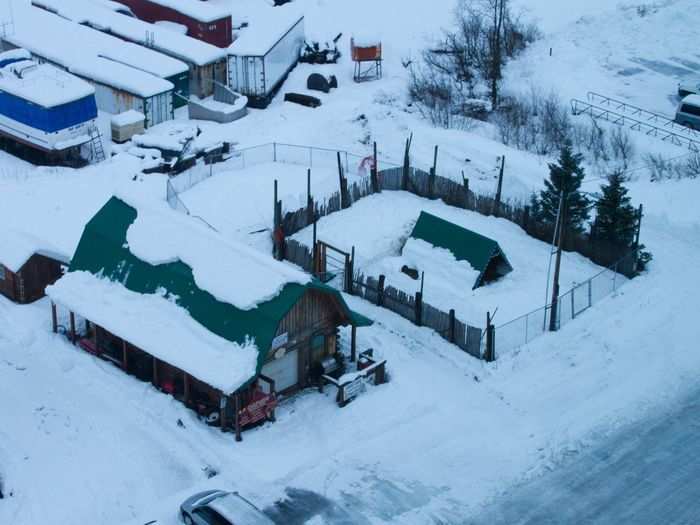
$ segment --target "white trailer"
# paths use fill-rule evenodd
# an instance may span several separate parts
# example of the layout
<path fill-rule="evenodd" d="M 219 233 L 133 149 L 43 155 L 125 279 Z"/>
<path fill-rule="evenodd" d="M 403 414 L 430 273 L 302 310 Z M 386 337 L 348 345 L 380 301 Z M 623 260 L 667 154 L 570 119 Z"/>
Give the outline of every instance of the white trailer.
<path fill-rule="evenodd" d="M 233 90 L 247 96 L 251 107 L 265 108 L 279 89 L 289 73 L 297 65 L 304 40 L 304 16 L 285 14 L 282 8 L 275 8 L 268 18 L 252 23 L 242 31 L 240 35 L 229 48 L 228 74 L 229 78 L 229 87 Z"/>

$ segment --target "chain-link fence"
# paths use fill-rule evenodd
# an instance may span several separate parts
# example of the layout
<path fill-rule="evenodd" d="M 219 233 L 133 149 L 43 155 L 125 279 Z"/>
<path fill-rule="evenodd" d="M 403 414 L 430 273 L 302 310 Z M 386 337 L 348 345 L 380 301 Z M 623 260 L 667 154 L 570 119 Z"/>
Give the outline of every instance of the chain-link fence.
<path fill-rule="evenodd" d="M 338 159 L 345 174 L 363 176 L 367 175 L 371 166 L 371 156 L 362 156 L 345 151 L 318 147 L 277 143 L 268 143 L 260 145 L 234 150 L 232 154 L 228 159 L 218 162 L 206 158 L 200 160 L 192 167 L 169 179 L 167 190 L 167 200 L 172 208 L 187 213 L 187 208 L 177 196 L 217 173 L 241 170 L 260 164 L 275 162 L 299 165 L 311 168 L 338 169 Z M 382 161 L 382 167 L 394 167 L 397 165 Z"/>
<path fill-rule="evenodd" d="M 589 279 L 574 286 L 559 297 L 557 302 L 556 329 L 566 324 L 580 315 L 602 299 L 613 293 L 629 279 L 619 272 L 626 270 L 631 266 L 636 264 L 638 255 L 635 250 L 610 267 L 603 270 Z M 504 324 L 496 327 L 496 352 L 499 356 L 514 350 L 530 342 L 550 329 L 552 304 L 540 308 Z"/>

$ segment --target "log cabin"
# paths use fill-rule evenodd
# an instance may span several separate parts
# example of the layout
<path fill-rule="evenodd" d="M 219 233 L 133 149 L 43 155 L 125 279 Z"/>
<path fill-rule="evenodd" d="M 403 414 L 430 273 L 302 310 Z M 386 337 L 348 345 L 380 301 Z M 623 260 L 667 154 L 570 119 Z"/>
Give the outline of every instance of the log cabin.
<path fill-rule="evenodd" d="M 356 327 L 371 325 L 370 320 L 350 310 L 339 292 L 319 282 L 294 267 L 224 238 L 194 219 L 168 209 L 145 209 L 113 196 L 86 225 L 68 272 L 46 291 L 52 300 L 52 327 L 57 333 L 68 312 L 67 335 L 83 349 L 110 361 L 131 374 L 174 396 L 223 429 L 235 429 L 238 440 L 242 427 L 273 417 L 278 396 L 288 396 L 303 388 L 317 384 L 320 375 L 339 365 L 339 326 L 350 326 L 351 348 L 355 347 Z"/>
<path fill-rule="evenodd" d="M 46 287 L 59 279 L 69 262 L 69 257 L 63 255 L 49 243 L 31 236 L 12 231 L 4 233 L 0 239 L 0 287 L 0 293 L 14 302 L 21 304 L 27 304 L 44 297 Z"/>

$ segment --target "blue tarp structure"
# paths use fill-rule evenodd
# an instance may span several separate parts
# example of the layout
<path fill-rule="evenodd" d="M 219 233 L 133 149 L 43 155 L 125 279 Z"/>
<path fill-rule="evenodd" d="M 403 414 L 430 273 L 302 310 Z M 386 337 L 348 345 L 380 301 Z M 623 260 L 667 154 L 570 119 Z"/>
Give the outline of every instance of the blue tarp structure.
<path fill-rule="evenodd" d="M 97 109 L 94 94 L 89 96 L 54 107 L 46 108 L 6 92 L 0 91 L 0 113 L 16 121 L 47 133 L 59 131 L 97 118 Z"/>

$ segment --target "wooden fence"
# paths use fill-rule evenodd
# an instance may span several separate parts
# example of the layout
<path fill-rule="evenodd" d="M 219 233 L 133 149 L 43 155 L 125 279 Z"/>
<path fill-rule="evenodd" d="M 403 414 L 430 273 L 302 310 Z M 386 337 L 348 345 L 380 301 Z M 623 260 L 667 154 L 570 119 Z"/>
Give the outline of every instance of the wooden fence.
<path fill-rule="evenodd" d="M 457 319 L 453 309 L 447 313 L 423 301 L 421 292 L 410 294 L 390 286 L 384 286 L 384 275 L 378 278 L 356 275 L 353 281 L 353 288 L 352 293 L 379 306 L 386 308 L 415 324 L 433 329 L 440 337 L 454 344 L 471 355 L 479 359 L 484 359 L 482 348 L 482 330 L 467 324 Z"/>
<path fill-rule="evenodd" d="M 519 201 L 509 201 L 499 202 L 494 197 L 478 194 L 470 190 L 466 178 L 461 183 L 452 179 L 432 174 L 416 168 L 397 167 L 378 171 L 378 183 L 380 190 L 397 191 L 408 191 L 418 196 L 430 199 L 440 199 L 449 205 L 486 215 L 505 219 L 519 225 L 529 235 L 544 242 L 551 243 L 554 235 L 554 224 L 540 222 L 531 217 L 530 207 Z M 306 207 L 285 213 L 281 219 L 281 226 L 285 236 L 288 237 L 309 226 L 317 219 L 339 211 L 350 206 L 355 202 L 374 193 L 370 176 L 348 186 L 346 193 L 336 192 L 321 202 L 313 201 L 313 213 Z M 598 264 L 607 267 L 623 258 L 630 250 L 630 246 L 621 246 L 596 238 L 589 232 L 582 233 L 571 229 L 566 232 L 563 250 L 577 252 Z M 620 272 L 629 277 L 634 277 L 636 265 L 631 263 L 628 267 L 620 268 Z"/>

